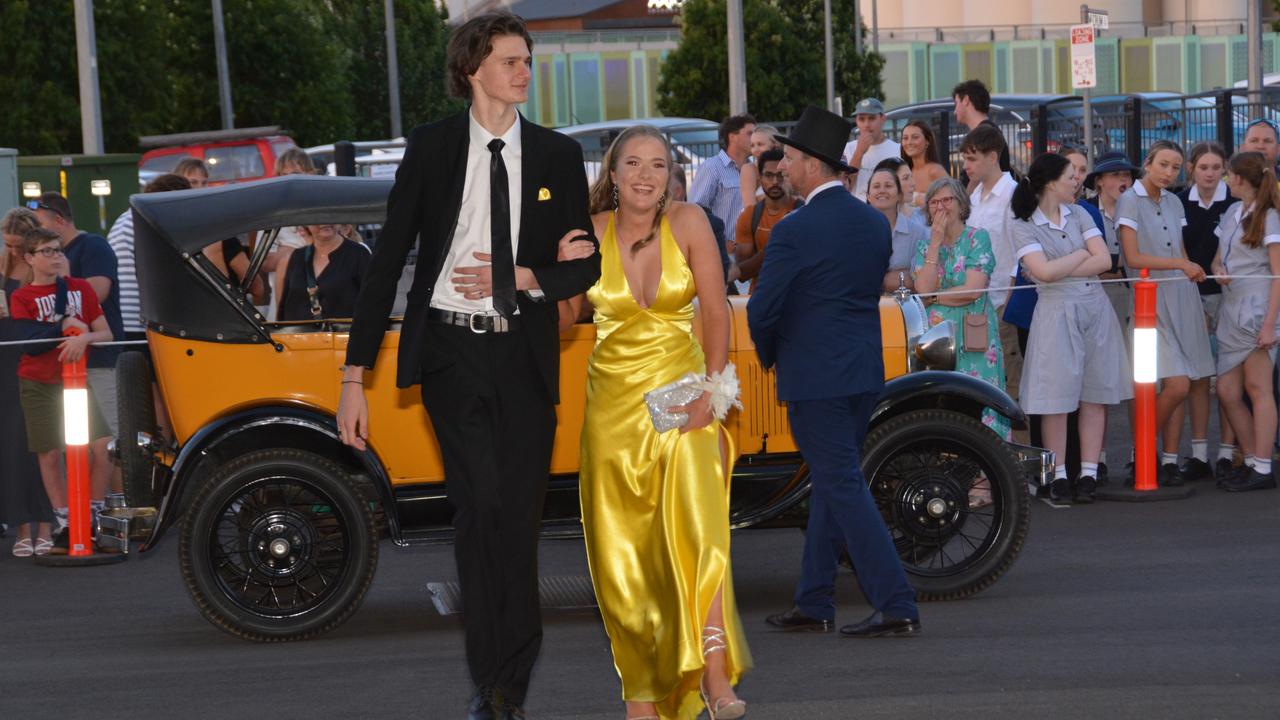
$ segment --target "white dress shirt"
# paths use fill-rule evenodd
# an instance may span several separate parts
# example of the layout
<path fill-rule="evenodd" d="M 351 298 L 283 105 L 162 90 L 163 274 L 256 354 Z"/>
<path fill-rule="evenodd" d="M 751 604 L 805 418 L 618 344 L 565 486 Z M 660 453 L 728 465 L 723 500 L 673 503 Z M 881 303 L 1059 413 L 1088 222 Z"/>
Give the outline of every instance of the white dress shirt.
<path fill-rule="evenodd" d="M 967 225 L 988 231 L 996 263 L 988 285 L 994 291 L 989 294 L 990 301 L 998 308 L 1004 306 L 1009 294 L 1007 288 L 1012 285 L 1017 268 L 1010 230 L 1010 224 L 1013 220 L 1010 202 L 1017 183 L 1007 171 L 989 191 L 980 183 L 970 196 L 971 210 Z"/>
<path fill-rule="evenodd" d="M 477 300 L 468 299 L 456 290 L 452 281 L 457 267 L 480 266 L 486 264 L 472 257 L 474 252 L 491 253 L 490 151 L 487 145 L 496 137 L 490 133 L 469 112 L 469 142 L 462 199 L 456 228 L 436 283 L 430 306 L 438 309 L 465 313 L 480 312 L 495 314 L 492 296 Z M 505 144 L 501 152 L 508 178 L 510 205 L 510 229 L 513 261 L 517 257 L 521 215 L 522 170 L 521 119 L 517 113 L 515 122 L 500 138 Z"/>

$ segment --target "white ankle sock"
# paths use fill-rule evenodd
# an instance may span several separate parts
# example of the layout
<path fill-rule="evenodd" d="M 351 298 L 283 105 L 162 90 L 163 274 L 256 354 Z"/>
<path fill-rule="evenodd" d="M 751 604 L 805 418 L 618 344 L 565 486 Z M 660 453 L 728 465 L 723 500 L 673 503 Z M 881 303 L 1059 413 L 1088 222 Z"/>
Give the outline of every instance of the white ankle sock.
<path fill-rule="evenodd" d="M 1164 452 L 1162 455 L 1162 459 L 1161 461 L 1162 465 L 1174 464 L 1175 466 L 1178 462 L 1178 457 L 1177 453 L 1173 453 Z"/>
<path fill-rule="evenodd" d="M 1231 444 L 1220 443 L 1218 453 L 1218 459 L 1220 460 L 1224 459 L 1227 460 L 1234 461 L 1234 454 L 1236 450 L 1236 446 Z"/>
<path fill-rule="evenodd" d="M 1054 472 L 1054 480 L 1062 479 L 1066 479 L 1067 475 L 1066 469 L 1066 465 L 1064 464 L 1062 465 L 1055 465 Z"/>
<path fill-rule="evenodd" d="M 1092 477 L 1096 479 L 1098 468 L 1098 463 L 1093 463 L 1081 462 L 1080 467 L 1080 477 Z"/>
<path fill-rule="evenodd" d="M 1263 475 L 1271 474 L 1271 466 L 1272 464 L 1270 459 L 1263 459 L 1255 457 L 1253 467 L 1255 471 Z"/>
<path fill-rule="evenodd" d="M 1243 462 L 1244 466 L 1251 467 L 1249 468 L 1255 467 L 1257 461 L 1255 457 L 1251 455 L 1244 456 Z"/>
<path fill-rule="evenodd" d="M 1208 457 L 1208 453 L 1207 449 L 1208 445 L 1208 440 L 1198 440 L 1194 439 L 1191 441 L 1192 453 L 1192 457 L 1203 462 L 1207 463 Z"/>
<path fill-rule="evenodd" d="M 1098 464 L 1106 464 L 1107 460 L 1107 454 L 1105 448 L 1100 451 Z"/>

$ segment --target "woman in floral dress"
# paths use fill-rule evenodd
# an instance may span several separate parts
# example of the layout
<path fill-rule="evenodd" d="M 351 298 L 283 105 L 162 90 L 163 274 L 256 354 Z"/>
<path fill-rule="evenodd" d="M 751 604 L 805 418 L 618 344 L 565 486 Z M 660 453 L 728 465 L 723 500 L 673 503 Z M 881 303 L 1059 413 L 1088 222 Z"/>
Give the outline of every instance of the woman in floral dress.
<path fill-rule="evenodd" d="M 964 291 L 959 293 L 935 297 L 929 306 L 929 322 L 932 326 L 950 319 L 958 331 L 956 370 L 981 379 L 998 388 L 1004 388 L 1003 354 L 999 337 L 996 313 L 985 292 L 995 265 L 995 258 L 987 231 L 965 225 L 970 213 L 970 199 L 958 181 L 948 177 L 934 181 L 925 194 L 926 222 L 930 228 L 930 236 L 918 243 L 911 269 L 916 291 L 922 294 L 944 291 Z M 965 314 L 984 313 L 987 317 L 986 351 L 964 351 L 963 331 Z M 982 422 L 1007 441 L 1011 436 L 1009 420 L 990 408 L 984 408 Z"/>

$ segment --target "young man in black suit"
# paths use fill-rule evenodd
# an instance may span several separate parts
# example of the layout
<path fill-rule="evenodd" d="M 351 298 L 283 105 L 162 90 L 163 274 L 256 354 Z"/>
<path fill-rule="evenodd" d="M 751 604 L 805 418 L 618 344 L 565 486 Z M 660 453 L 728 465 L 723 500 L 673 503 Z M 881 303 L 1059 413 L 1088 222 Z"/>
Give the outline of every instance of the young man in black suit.
<path fill-rule="evenodd" d="M 388 201 L 388 213 L 354 312 L 337 420 L 343 441 L 363 451 L 370 428 L 362 378 L 375 364 L 406 256 L 416 236 L 419 240 L 418 269 L 408 299 L 398 351 L 397 386 L 422 385 L 422 396 L 441 448 L 456 531 L 455 552 L 464 605 L 468 664 L 476 689 L 469 718 L 518 718 L 542 639 L 535 550 L 556 424 L 559 354 L 557 301 L 585 292 L 599 277 L 600 260 L 590 233 L 583 155 L 576 141 L 522 119 L 515 109 L 528 98 L 532 41 L 521 19 L 508 13 L 488 13 L 466 22 L 453 32 L 446 52 L 450 91 L 471 102 L 467 111 L 413 130 Z M 556 261 L 562 242 L 565 260 Z"/>

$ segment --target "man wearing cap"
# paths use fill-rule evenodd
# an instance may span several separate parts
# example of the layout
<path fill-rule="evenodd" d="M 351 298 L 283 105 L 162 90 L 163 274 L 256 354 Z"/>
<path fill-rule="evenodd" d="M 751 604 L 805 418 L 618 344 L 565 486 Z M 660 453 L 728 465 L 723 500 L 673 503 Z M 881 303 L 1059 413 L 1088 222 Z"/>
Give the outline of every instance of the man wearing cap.
<path fill-rule="evenodd" d="M 846 546 L 864 595 L 876 610 L 869 618 L 841 629 L 845 637 L 867 637 L 916 634 L 921 629 L 915 595 L 861 471 L 861 449 L 872 410 L 884 385 L 878 304 L 880 287 L 891 254 L 891 233 L 884 215 L 846 192 L 838 175 L 849 170 L 840 154 L 851 129 L 847 121 L 828 111 L 809 106 L 784 142 L 784 157 L 778 166 L 797 193 L 805 197 L 805 206 L 783 218 L 772 228 L 769 247 L 747 310 L 750 332 L 763 367 L 776 367 L 778 400 L 786 402 L 793 436 L 808 466 L 811 480 L 810 512 L 794 608 L 768 617 L 767 623 L 783 631 L 830 632 L 835 619 L 834 588 L 840 546 Z"/>
<path fill-rule="evenodd" d="M 869 182 L 875 168 L 882 160 L 901 157 L 900 145 L 886 136 L 882 130 L 886 119 L 882 102 L 875 98 L 865 98 L 856 105 L 855 119 L 859 132 L 857 140 L 845 144 L 842 156 L 851 167 L 850 172 L 856 173 L 853 179 L 854 195 L 861 200 L 866 201 Z"/>

